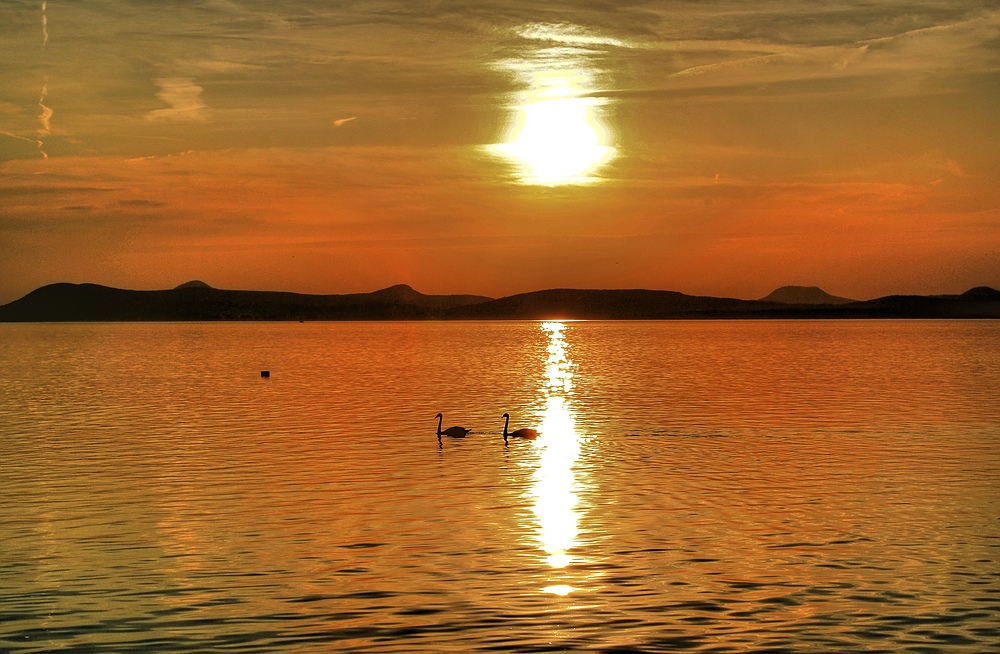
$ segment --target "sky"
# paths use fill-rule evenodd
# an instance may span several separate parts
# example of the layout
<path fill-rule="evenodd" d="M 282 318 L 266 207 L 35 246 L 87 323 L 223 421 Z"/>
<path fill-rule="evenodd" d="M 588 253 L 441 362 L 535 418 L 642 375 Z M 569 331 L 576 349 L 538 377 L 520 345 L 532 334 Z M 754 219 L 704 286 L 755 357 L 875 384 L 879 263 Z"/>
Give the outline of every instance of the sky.
<path fill-rule="evenodd" d="M 496 297 L 546 288 L 652 288 L 702 295 L 760 298 L 781 285 L 816 285 L 835 295 L 863 299 L 898 293 L 959 293 L 979 284 L 1000 287 L 1000 8 L 995 1 L 870 2 L 597 0 L 339 0 L 323 2 L 244 0 L 0 0 L 0 304 L 52 282 L 89 282 L 124 288 L 161 290 L 196 278 L 219 288 L 329 293 L 365 292 L 404 282 L 425 293 L 473 293 Z"/>

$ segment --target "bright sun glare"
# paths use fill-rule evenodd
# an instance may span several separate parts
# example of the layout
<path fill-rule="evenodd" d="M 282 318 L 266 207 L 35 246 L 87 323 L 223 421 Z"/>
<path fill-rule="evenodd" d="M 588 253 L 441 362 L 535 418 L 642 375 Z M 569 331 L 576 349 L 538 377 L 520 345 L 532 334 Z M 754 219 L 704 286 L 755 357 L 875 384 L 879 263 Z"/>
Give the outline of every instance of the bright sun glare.
<path fill-rule="evenodd" d="M 605 144 L 605 131 L 598 120 L 595 109 L 599 102 L 592 98 L 565 97 L 556 99 L 538 100 L 519 108 L 517 120 L 509 141 L 496 147 L 499 151 L 509 156 L 519 164 L 521 181 L 543 185 L 576 184 L 592 181 L 588 175 L 612 157 L 614 150 Z"/>
<path fill-rule="evenodd" d="M 577 496 L 575 492 L 576 481 L 573 467 L 580 454 L 580 446 L 572 415 L 569 410 L 566 396 L 572 388 L 572 364 L 567 357 L 567 344 L 563 337 L 564 323 L 548 322 L 541 325 L 550 338 L 546 368 L 546 405 L 540 430 L 543 437 L 537 442 L 540 451 L 539 466 L 534 475 L 535 483 L 532 489 L 534 500 L 534 511 L 539 521 L 539 540 L 547 556 L 547 563 L 554 568 L 564 568 L 574 561 L 570 551 L 575 545 L 578 532 Z"/>
<path fill-rule="evenodd" d="M 588 68 L 588 63 L 577 48 L 551 47 L 538 51 L 536 59 L 508 62 L 507 67 L 515 72 L 528 86 L 514 104 L 516 115 L 504 143 L 493 145 L 492 150 L 511 159 L 518 168 L 520 182 L 542 185 L 587 184 L 596 181 L 592 174 L 615 156 L 615 148 L 610 145 L 611 134 L 604 120 L 603 110 L 606 100 L 595 97 L 594 71 Z"/>

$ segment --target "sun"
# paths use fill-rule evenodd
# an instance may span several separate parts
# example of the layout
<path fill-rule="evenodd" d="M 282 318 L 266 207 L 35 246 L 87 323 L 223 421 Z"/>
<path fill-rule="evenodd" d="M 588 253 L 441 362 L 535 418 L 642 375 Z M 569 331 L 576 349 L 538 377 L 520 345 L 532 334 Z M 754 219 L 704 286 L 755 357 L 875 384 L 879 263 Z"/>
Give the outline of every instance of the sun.
<path fill-rule="evenodd" d="M 595 114 L 596 102 L 593 98 L 562 98 L 534 102 L 519 109 L 517 120 L 508 142 L 497 146 L 497 150 L 511 157 L 519 165 L 521 181 L 543 185 L 578 184 L 594 181 L 590 175 L 597 167 L 611 159 L 615 150 L 606 144 L 607 138 L 606 132 Z"/>
<path fill-rule="evenodd" d="M 589 184 L 599 180 L 593 174 L 615 156 L 611 133 L 604 115 L 606 100 L 593 96 L 592 73 L 578 66 L 580 61 L 564 61 L 553 63 L 551 57 L 546 57 L 544 66 L 534 62 L 518 71 L 529 83 L 529 88 L 519 95 L 514 106 L 514 118 L 503 142 L 492 146 L 492 151 L 505 156 L 515 164 L 519 181 L 528 184 L 544 185 Z"/>

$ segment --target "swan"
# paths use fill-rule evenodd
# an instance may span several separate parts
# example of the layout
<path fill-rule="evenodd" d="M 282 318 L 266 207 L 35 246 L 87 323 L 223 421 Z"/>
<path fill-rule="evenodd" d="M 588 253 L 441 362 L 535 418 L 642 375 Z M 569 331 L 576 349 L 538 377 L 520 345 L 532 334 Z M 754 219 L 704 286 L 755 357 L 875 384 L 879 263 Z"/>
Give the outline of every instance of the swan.
<path fill-rule="evenodd" d="M 442 431 L 441 426 L 442 428 L 443 415 L 439 413 L 435 416 L 439 422 L 437 430 L 437 435 L 440 440 L 440 436 L 446 436 L 454 438 L 463 438 L 473 430 L 458 426 L 452 426 Z"/>
<path fill-rule="evenodd" d="M 537 438 L 539 434 L 537 430 L 530 428 L 522 428 L 508 434 L 509 417 L 510 419 L 509 413 L 504 413 L 502 416 L 505 420 L 503 435 L 505 443 L 507 443 L 508 437 L 525 439 L 528 440 L 533 440 Z"/>

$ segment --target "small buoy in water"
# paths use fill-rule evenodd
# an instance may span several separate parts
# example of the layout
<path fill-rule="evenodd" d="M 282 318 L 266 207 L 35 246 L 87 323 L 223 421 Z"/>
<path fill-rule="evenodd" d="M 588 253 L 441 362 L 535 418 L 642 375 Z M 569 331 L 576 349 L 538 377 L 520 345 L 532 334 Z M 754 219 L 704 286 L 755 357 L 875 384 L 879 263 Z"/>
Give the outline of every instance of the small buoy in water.
<path fill-rule="evenodd" d="M 263 378 L 269 378 L 270 374 L 269 370 L 262 370 L 259 375 Z"/>

